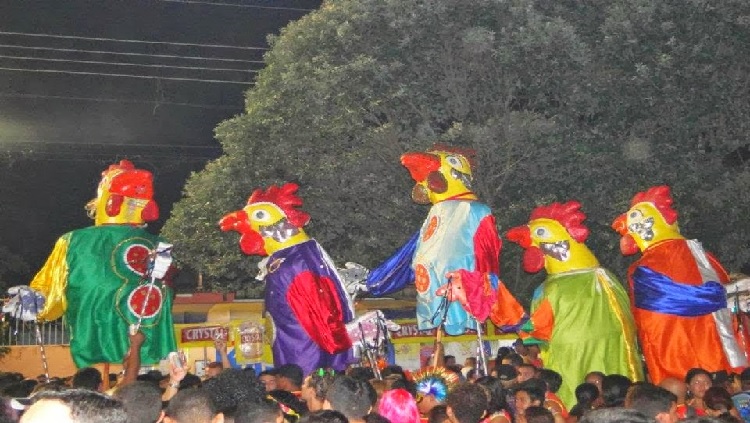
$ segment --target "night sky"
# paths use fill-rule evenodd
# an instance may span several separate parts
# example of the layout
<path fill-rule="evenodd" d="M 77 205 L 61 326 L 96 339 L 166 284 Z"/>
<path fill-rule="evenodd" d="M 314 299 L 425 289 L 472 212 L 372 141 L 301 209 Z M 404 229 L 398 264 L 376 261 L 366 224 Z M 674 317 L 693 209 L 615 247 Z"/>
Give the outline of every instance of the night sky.
<path fill-rule="evenodd" d="M 267 48 L 266 34 L 277 34 L 283 26 L 320 6 L 319 0 L 208 0 L 92 1 L 6 0 L 0 3 L 0 179 L 0 199 L 0 243 L 26 258 L 34 273 L 42 264 L 57 237 L 70 230 L 90 225 L 82 206 L 94 196 L 101 170 L 125 157 L 156 175 L 156 198 L 162 211 L 161 219 L 150 227 L 157 232 L 168 216 L 172 203 L 180 198 L 182 186 L 190 172 L 202 169 L 206 162 L 222 154 L 212 132 L 218 123 L 242 112 L 245 90 L 250 87 Z"/>

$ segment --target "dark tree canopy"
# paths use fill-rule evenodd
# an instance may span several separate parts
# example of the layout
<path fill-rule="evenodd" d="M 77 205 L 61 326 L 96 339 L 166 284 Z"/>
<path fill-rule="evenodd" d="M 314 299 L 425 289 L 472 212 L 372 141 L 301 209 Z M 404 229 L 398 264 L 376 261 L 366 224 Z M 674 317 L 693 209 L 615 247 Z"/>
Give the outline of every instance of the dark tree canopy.
<path fill-rule="evenodd" d="M 747 159 L 748 99 L 750 3 L 742 1 L 632 1 L 594 2 L 533 0 L 331 0 L 315 12 L 288 26 L 272 43 L 255 86 L 247 92 L 245 113 L 221 124 L 215 132 L 226 154 L 192 176 L 163 233 L 176 244 L 183 262 L 199 271 L 216 287 L 251 282 L 257 260 L 240 255 L 236 234 L 221 234 L 216 223 L 224 213 L 241 208 L 252 190 L 272 183 L 297 182 L 312 222 L 307 231 L 321 242 L 337 262 L 356 261 L 370 267 L 380 263 L 418 229 L 427 209 L 410 202 L 411 179 L 397 159 L 406 151 L 424 150 L 436 142 L 477 149 L 479 161 L 475 174 L 480 198 L 492 207 L 501 231 L 525 222 L 535 205 L 573 199 L 581 201 L 592 233 L 588 243 L 603 264 L 622 276 L 630 259 L 619 256 L 618 237 L 608 226 L 615 217 L 626 210 L 633 194 L 654 184 L 672 184 L 684 235 L 702 240 L 730 270 L 738 270 L 750 257 L 747 246 L 750 227 L 744 212 L 749 203 Z M 502 278 L 522 297 L 537 285 L 539 278 L 520 271 L 520 248 L 506 242 L 502 257 Z"/>

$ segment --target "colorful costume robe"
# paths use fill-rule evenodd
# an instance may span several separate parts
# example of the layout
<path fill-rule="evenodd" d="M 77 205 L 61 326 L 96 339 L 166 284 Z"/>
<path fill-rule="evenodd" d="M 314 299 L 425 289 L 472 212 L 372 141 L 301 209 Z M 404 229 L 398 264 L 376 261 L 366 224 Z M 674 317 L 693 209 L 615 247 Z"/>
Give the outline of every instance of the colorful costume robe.
<path fill-rule="evenodd" d="M 370 293 L 378 297 L 399 290 L 414 280 L 418 295 L 416 309 L 418 328 L 424 330 L 438 327 L 445 312 L 443 297 L 434 295 L 438 288 L 448 283 L 446 272 L 463 269 L 464 286 L 470 303 L 478 304 L 475 309 L 486 308 L 485 319 L 494 298 L 487 302 L 482 293 L 490 291 L 481 287 L 497 289 L 501 243 L 495 225 L 495 221 L 488 206 L 477 201 L 455 200 L 446 200 L 433 205 L 419 233 L 411 238 L 394 256 L 369 274 L 366 284 Z M 476 322 L 458 302 L 449 302 L 444 329 L 448 335 L 461 335 L 468 329 L 476 329 Z"/>
<path fill-rule="evenodd" d="M 532 336 L 548 343 L 542 350 L 544 366 L 561 374 L 563 381 L 557 394 L 569 409 L 576 403 L 575 390 L 589 371 L 600 371 L 606 374 L 621 374 L 633 380 L 643 380 L 643 369 L 639 357 L 634 323 L 627 294 L 624 288 L 610 272 L 603 268 L 596 268 L 552 274 L 535 291 L 531 306 Z"/>
<path fill-rule="evenodd" d="M 641 258 L 631 265 L 628 272 L 628 278 L 632 291 L 633 314 L 638 328 L 638 333 L 651 380 L 656 383 L 670 376 L 682 379 L 689 369 L 699 367 L 711 372 L 747 366 L 747 361 L 735 338 L 731 315 L 727 307 L 726 295 L 722 285 L 728 281 L 728 275 L 715 258 L 705 253 L 697 241 L 675 239 L 661 242 L 644 250 Z"/>
<path fill-rule="evenodd" d="M 274 338 L 272 348 L 275 366 L 291 363 L 298 364 L 307 375 L 319 367 L 343 370 L 352 361 L 351 344 L 345 324 L 353 319 L 354 314 L 352 306 L 330 258 L 315 240 L 309 240 L 277 251 L 264 260 L 262 277 L 266 284 L 265 305 L 274 325 Z"/>
<path fill-rule="evenodd" d="M 172 298 L 171 289 L 157 281 L 150 298 L 156 298 L 160 293 L 160 301 L 151 302 L 143 309 L 144 288 L 137 289 L 143 284 L 147 268 L 149 251 L 155 249 L 160 239 L 139 227 L 128 225 L 101 225 L 72 231 L 59 238 L 48 260 L 30 284 L 31 288 L 40 292 L 46 297 L 45 309 L 37 316 L 42 320 L 53 320 L 65 315 L 71 333 L 70 348 L 74 362 L 79 368 L 98 363 L 120 363 L 129 347 L 128 333 L 129 325 L 138 322 L 137 313 L 144 313 L 141 330 L 147 339 L 141 350 L 141 361 L 145 364 L 157 363 L 176 348 L 171 312 Z"/>

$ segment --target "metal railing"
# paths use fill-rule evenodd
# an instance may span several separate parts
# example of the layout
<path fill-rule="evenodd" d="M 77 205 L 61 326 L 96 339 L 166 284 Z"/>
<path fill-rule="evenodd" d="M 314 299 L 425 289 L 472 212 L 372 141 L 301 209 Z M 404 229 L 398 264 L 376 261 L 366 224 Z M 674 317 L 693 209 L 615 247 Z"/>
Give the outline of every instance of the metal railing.
<path fill-rule="evenodd" d="M 2 333 L 3 338 L 0 345 L 12 346 L 19 345 L 37 345 L 35 322 L 25 322 L 18 319 L 9 318 L 3 322 Z M 42 341 L 45 345 L 69 345 L 70 337 L 67 326 L 63 318 L 57 320 L 40 324 L 40 330 Z"/>

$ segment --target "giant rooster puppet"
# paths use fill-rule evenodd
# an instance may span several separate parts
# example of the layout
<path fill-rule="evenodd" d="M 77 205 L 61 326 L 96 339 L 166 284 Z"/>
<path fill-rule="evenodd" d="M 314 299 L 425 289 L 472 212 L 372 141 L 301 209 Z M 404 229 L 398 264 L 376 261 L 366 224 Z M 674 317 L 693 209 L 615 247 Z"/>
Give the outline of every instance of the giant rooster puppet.
<path fill-rule="evenodd" d="M 427 152 L 405 153 L 400 160 L 416 183 L 412 191 L 412 199 L 418 204 L 433 204 L 420 230 L 386 262 L 368 274 L 365 288 L 374 296 L 381 296 L 401 289 L 414 281 L 417 293 L 416 315 L 419 329 L 424 330 L 443 326 L 448 335 L 458 335 L 477 327 L 477 323 L 486 320 L 492 306 L 498 284 L 499 262 L 501 243 L 490 208 L 479 201 L 472 189 L 472 169 L 469 152 L 445 148 L 437 148 Z"/>
<path fill-rule="evenodd" d="M 726 293 L 723 285 L 728 282 L 728 275 L 717 260 L 703 249 L 698 241 L 685 239 L 680 233 L 677 222 L 677 213 L 672 207 L 673 200 L 668 186 L 656 186 L 635 195 L 627 212 L 619 216 L 613 223 L 613 228 L 622 236 L 620 247 L 624 255 L 634 255 L 640 250 L 642 256 L 628 269 L 628 280 L 632 291 L 633 311 L 650 378 L 656 383 L 669 376 L 681 378 L 692 368 L 699 367 L 709 371 L 730 370 L 747 366 L 746 352 L 737 339 L 732 315 L 727 307 Z"/>
<path fill-rule="evenodd" d="M 161 239 L 145 230 L 145 224 L 158 218 L 158 207 L 153 198 L 153 175 L 145 170 L 136 169 L 130 161 L 123 160 L 104 171 L 97 190 L 97 197 L 85 206 L 96 225 L 69 232 L 58 239 L 50 256 L 30 284 L 31 288 L 45 296 L 44 308 L 36 315 L 40 321 L 54 320 L 64 315 L 71 330 L 70 351 L 76 366 L 83 367 L 98 363 L 120 363 L 129 347 L 128 333 L 132 325 L 138 325 L 146 340 L 140 351 L 142 364 L 157 363 L 176 348 L 171 312 L 172 290 L 159 280 L 148 281 L 153 254 Z"/>
<path fill-rule="evenodd" d="M 575 389 L 589 371 L 595 370 L 610 374 L 622 374 L 633 380 L 643 380 L 643 371 L 639 358 L 634 324 L 626 291 L 617 279 L 608 270 L 601 267 L 597 259 L 584 243 L 590 231 L 583 223 L 586 217 L 576 200 L 537 207 L 531 214 L 529 223 L 508 230 L 507 238 L 524 248 L 523 265 L 525 271 L 535 273 L 545 269 L 548 277 L 534 292 L 529 320 L 522 328 L 522 337 L 532 337 L 544 342 L 543 355 L 545 366 L 561 374 L 563 382 L 558 394 L 569 408 L 576 402 Z M 518 309 L 496 306 L 491 317 L 496 324 L 504 325 L 518 322 L 523 316 L 512 313 Z M 506 302 L 513 302 L 513 298 L 502 298 Z"/>
<path fill-rule="evenodd" d="M 258 189 L 249 197 L 246 207 L 223 217 L 219 224 L 223 231 L 233 230 L 240 233 L 240 249 L 247 255 L 268 256 L 259 264 L 261 271 L 258 278 L 265 281 L 265 306 L 274 324 L 275 334 L 272 350 L 275 365 L 294 363 L 300 366 L 307 375 L 317 368 L 331 368 L 343 371 L 352 357 L 350 350 L 352 346 L 345 324 L 354 318 L 353 307 L 330 257 L 314 239 L 310 239 L 303 228 L 309 221 L 310 215 L 296 208 L 302 205 L 302 201 L 296 194 L 299 187 L 293 183 L 287 183 L 280 187 L 273 185 L 266 190 Z"/>

